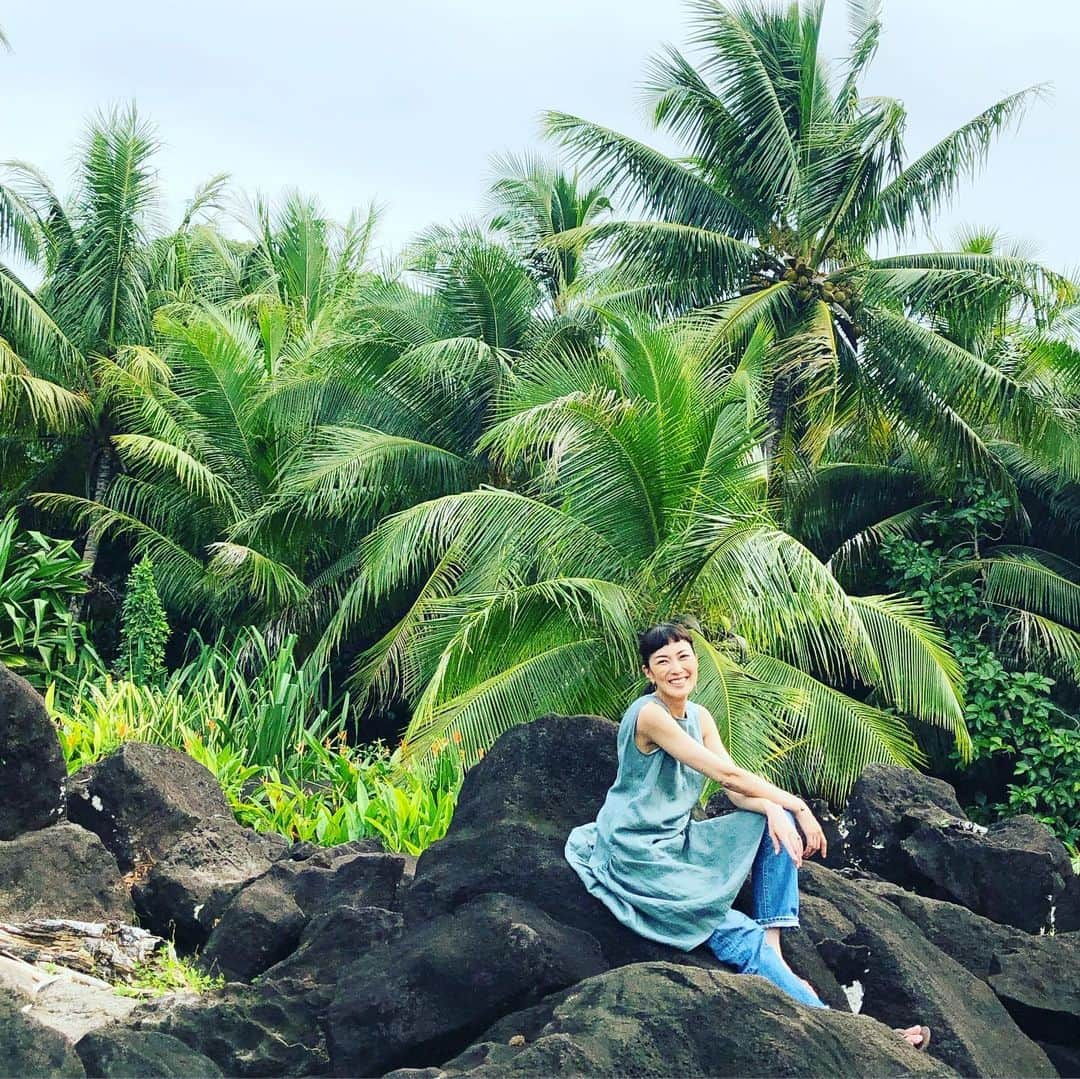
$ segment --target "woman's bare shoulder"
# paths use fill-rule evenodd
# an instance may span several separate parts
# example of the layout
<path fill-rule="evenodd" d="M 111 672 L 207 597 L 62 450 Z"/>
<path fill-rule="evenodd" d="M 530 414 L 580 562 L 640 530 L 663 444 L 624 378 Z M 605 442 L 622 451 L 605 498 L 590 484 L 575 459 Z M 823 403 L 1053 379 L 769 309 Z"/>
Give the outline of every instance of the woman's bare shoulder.
<path fill-rule="evenodd" d="M 669 713 L 654 699 L 647 698 L 638 711 L 638 721 L 645 720 L 647 724 L 654 723 L 658 721 L 662 722 L 670 717 Z"/>
<path fill-rule="evenodd" d="M 648 754 L 657 748 L 657 743 L 650 737 L 650 732 L 658 729 L 658 725 L 663 724 L 669 717 L 667 712 L 654 699 L 646 699 L 638 710 L 634 732 L 634 739 L 638 749 L 642 752 Z"/>

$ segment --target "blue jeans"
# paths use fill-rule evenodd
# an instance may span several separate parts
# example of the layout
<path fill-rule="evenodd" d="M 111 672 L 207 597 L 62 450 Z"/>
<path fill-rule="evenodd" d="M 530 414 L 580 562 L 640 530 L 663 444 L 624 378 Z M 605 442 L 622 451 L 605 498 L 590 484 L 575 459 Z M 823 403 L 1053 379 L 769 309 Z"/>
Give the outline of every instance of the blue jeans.
<path fill-rule="evenodd" d="M 757 974 L 767 979 L 801 1004 L 822 1009 L 828 1007 L 795 976 L 765 939 L 765 929 L 797 927 L 799 910 L 798 873 L 794 862 L 783 848 L 776 854 L 766 826 L 751 872 L 753 919 L 732 908 L 706 942 L 718 960 L 742 973 Z"/>

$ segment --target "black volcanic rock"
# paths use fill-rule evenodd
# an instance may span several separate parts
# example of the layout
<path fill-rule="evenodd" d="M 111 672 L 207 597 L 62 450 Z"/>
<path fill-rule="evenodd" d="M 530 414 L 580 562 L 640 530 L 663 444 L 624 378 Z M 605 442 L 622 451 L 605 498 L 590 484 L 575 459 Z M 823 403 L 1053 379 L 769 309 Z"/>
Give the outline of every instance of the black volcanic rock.
<path fill-rule="evenodd" d="M 22 678 L 0 663 L 0 841 L 12 839 L 25 832 L 44 828 L 59 821 L 63 813 L 63 792 L 67 769 L 56 731 L 39 694 Z"/>

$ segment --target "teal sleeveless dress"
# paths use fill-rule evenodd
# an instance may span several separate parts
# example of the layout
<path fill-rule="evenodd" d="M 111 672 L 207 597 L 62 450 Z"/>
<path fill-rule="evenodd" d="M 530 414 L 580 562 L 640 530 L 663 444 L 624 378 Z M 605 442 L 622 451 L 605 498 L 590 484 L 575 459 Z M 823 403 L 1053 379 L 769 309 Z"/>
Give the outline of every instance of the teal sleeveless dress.
<path fill-rule="evenodd" d="M 723 920 L 752 867 L 766 825 L 763 815 L 739 810 L 711 820 L 693 821 L 690 814 L 700 797 L 706 777 L 659 748 L 643 754 L 634 741 L 638 714 L 645 703 L 659 699 L 650 694 L 633 701 L 618 726 L 618 774 L 595 821 L 575 828 L 568 837 L 564 854 L 591 894 L 604 903 L 619 921 L 644 937 L 687 951 L 704 943 Z M 688 701 L 685 719 L 677 720 L 692 738 L 701 741 L 698 706 Z"/>

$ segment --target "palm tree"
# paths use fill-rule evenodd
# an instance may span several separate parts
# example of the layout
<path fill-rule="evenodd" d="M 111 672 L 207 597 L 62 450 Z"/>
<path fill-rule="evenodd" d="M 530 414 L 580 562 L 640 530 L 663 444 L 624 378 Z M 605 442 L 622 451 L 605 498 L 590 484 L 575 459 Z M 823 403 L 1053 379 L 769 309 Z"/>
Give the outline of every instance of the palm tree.
<path fill-rule="evenodd" d="M 75 357 L 63 334 L 35 297 L 32 290 L 7 266 L 0 262 L 0 432 L 0 474 L 5 478 L 0 493 L 0 505 L 14 503 L 50 451 L 46 443 L 49 437 L 79 429 L 88 416 L 87 396 L 38 376 L 22 358 L 11 342 L 37 353 L 51 353 L 69 361 Z M 34 213 L 19 194 L 0 183 L 0 254 L 9 254 L 22 261 L 33 264 L 40 252 L 40 239 Z M 10 50 L 9 42 L 0 29 L 0 50 Z"/>
<path fill-rule="evenodd" d="M 83 487 L 85 497 L 98 502 L 104 497 L 119 467 L 111 439 L 115 427 L 109 399 L 97 377 L 101 362 L 112 363 L 123 350 L 149 344 L 154 305 L 163 297 L 155 273 L 163 264 L 153 256 L 172 243 L 154 234 L 159 188 L 151 161 L 159 145 L 152 129 L 132 108 L 99 117 L 91 123 L 80 155 L 72 199 L 64 204 L 44 175 L 29 165 L 13 161 L 7 164 L 7 182 L 0 186 L 0 224 L 7 221 L 8 248 L 39 265 L 45 279 L 34 295 L 6 269 L 0 270 L 0 281 L 5 282 L 3 320 L 19 362 L 24 412 L 36 413 L 53 436 L 47 452 L 36 456 L 39 473 L 46 465 L 57 479 Z M 187 231 L 200 211 L 215 204 L 221 185 L 220 177 L 201 191 L 186 214 L 182 231 Z M 91 574 L 98 552 L 99 534 L 92 529 L 87 533 L 83 555 Z"/>
<path fill-rule="evenodd" d="M 173 609 L 196 621 L 267 619 L 307 593 L 302 578 L 318 571 L 320 552 L 343 540 L 349 530 L 320 528 L 280 510 L 279 493 L 310 432 L 311 416 L 295 406 L 297 387 L 315 376 L 328 402 L 338 393 L 358 395 L 352 353 L 358 337 L 340 325 L 361 282 L 372 221 L 337 228 L 313 201 L 292 193 L 276 208 L 258 203 L 251 242 L 227 241 L 212 229 L 188 229 L 192 210 L 177 233 L 157 238 L 148 248 L 148 265 L 158 300 L 151 345 L 126 344 L 96 358 L 93 374 L 115 422 L 108 445 L 123 469 L 94 497 L 55 494 L 38 496 L 37 503 L 72 515 L 92 527 L 92 533 L 127 535 L 138 553 L 152 555 L 163 596 Z M 217 195 L 217 180 L 196 201 L 204 206 Z"/>
<path fill-rule="evenodd" d="M 519 258 L 531 266 L 534 275 L 544 287 L 556 313 L 565 312 L 584 268 L 580 253 L 568 247 L 556 248 L 550 242 L 559 234 L 591 225 L 612 210 L 610 201 L 599 187 L 584 187 L 577 175 L 568 175 L 531 154 L 520 157 L 509 155 L 495 160 L 497 176 L 489 191 L 489 201 L 493 214 L 491 228 L 506 235 Z"/>
<path fill-rule="evenodd" d="M 996 494 L 977 481 L 978 501 L 992 500 L 1000 522 L 996 535 L 980 537 L 976 529 L 946 570 L 946 579 L 971 581 L 1001 619 L 995 630 L 1002 648 L 1021 654 L 1034 649 L 1063 661 L 1062 670 L 1080 682 L 1080 568 L 1073 557 L 1080 524 L 1080 485 L 1068 470 L 1068 459 L 1047 463 L 988 423 L 977 432 L 1001 466 Z M 792 491 L 783 515 L 784 525 L 823 558 L 840 578 L 854 584 L 873 563 L 881 544 L 902 537 L 922 538 L 933 515 L 950 505 L 922 460 L 904 452 L 883 463 L 841 453 L 856 447 L 838 441 L 830 447 L 834 454 Z M 1080 413 L 1080 311 L 1069 302 L 1051 306 L 991 291 L 978 297 L 957 296 L 946 286 L 927 300 L 924 316 L 939 336 L 961 347 L 1033 394 L 1054 401 L 1063 416 Z M 960 252 L 989 256 L 1028 257 L 1022 246 L 1005 244 L 998 229 L 962 229 L 955 245 Z"/>
<path fill-rule="evenodd" d="M 654 59 L 647 84 L 654 124 L 683 144 L 685 154 L 677 159 L 595 123 L 560 113 L 548 113 L 547 129 L 602 186 L 640 211 L 643 219 L 604 222 L 571 229 L 551 241 L 559 247 L 600 244 L 618 271 L 608 288 L 680 311 L 705 307 L 719 338 L 743 342 L 760 322 L 769 326 L 776 342 L 762 371 L 770 433 L 768 448 L 774 489 L 825 456 L 830 440 L 840 434 L 880 461 L 903 449 L 928 461 L 946 486 L 975 471 L 1004 481 L 1005 467 L 982 433 L 991 428 L 1041 462 L 1080 476 L 1080 458 L 1073 420 L 1038 384 L 1022 382 L 936 330 L 926 312 L 947 292 L 955 304 L 1019 296 L 1051 305 L 1073 291 L 1068 282 L 1024 258 L 970 251 L 876 257 L 882 243 L 910 238 L 981 164 L 996 137 L 1016 122 L 1042 89 L 1034 87 L 1006 96 L 911 161 L 904 154 L 905 109 L 897 99 L 860 97 L 859 84 L 876 50 L 881 29 L 877 2 L 850 0 L 852 49 L 835 76 L 819 51 L 823 1 L 769 5 L 692 0 L 693 44 L 702 51 L 698 67 L 674 48 Z"/>
<path fill-rule="evenodd" d="M 771 345 L 766 330 L 754 333 L 745 352 L 718 359 L 714 340 L 692 323 L 654 327 L 639 316 L 609 309 L 603 350 L 566 349 L 531 356 L 500 398 L 498 420 L 480 442 L 494 460 L 530 479 L 520 491 L 486 486 L 421 502 L 384 520 L 361 545 L 356 575 L 344 593 L 321 646 L 326 654 L 392 596 L 413 597 L 397 623 L 359 657 L 355 673 L 360 687 L 381 699 L 403 697 L 412 708 L 406 749 L 423 757 L 454 737 L 471 762 L 506 728 L 548 711 L 613 713 L 632 694 L 634 626 L 686 609 L 700 612 L 701 699 L 713 711 L 737 761 L 839 795 L 869 760 L 912 762 L 920 756 L 904 715 L 946 727 L 965 745 L 954 665 L 936 632 L 909 603 L 886 597 L 849 597 L 807 549 L 776 527 L 767 507 L 756 374 Z"/>

